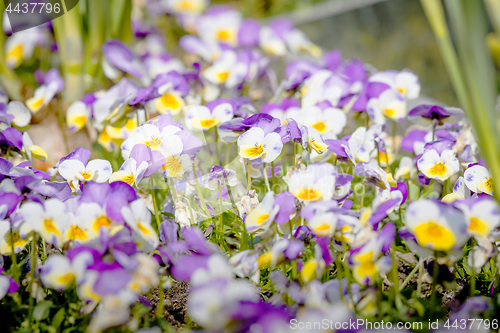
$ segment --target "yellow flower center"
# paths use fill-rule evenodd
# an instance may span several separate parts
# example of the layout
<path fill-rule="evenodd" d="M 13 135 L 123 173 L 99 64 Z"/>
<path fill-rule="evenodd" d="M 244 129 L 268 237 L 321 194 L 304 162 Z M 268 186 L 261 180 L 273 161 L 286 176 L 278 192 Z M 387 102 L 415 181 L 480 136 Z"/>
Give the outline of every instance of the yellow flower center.
<path fill-rule="evenodd" d="M 185 10 L 189 10 L 193 8 L 194 6 L 191 1 L 185 0 L 186 1 L 181 1 L 180 5 L 179 3 L 179 8 Z"/>
<path fill-rule="evenodd" d="M 54 225 L 54 221 L 51 219 L 45 219 L 44 222 L 44 226 L 46 230 L 50 233 L 55 233 L 53 234 L 59 235 L 59 231 L 57 229 Z"/>
<path fill-rule="evenodd" d="M 302 200 L 307 201 L 317 201 L 321 199 L 322 198 L 322 194 L 321 192 L 311 188 L 307 188 L 309 189 L 303 189 L 298 193 L 297 197 Z"/>
<path fill-rule="evenodd" d="M 481 220 L 475 217 L 471 217 L 469 227 L 468 229 L 470 233 L 475 234 L 482 236 L 486 236 L 488 232 L 489 231 L 486 223 L 485 223 Z"/>
<path fill-rule="evenodd" d="M 247 149 L 246 151 L 246 155 L 250 157 L 248 158 L 256 158 L 260 157 L 263 154 L 264 150 L 264 146 L 262 145 L 258 145 Z"/>
<path fill-rule="evenodd" d="M 19 45 L 15 47 L 8 53 L 6 58 L 7 58 L 9 61 L 11 57 L 12 58 L 14 59 L 11 61 L 15 61 L 16 68 L 19 65 L 22 60 L 23 56 L 23 46 L 21 45 Z"/>
<path fill-rule="evenodd" d="M 160 138 L 155 137 L 150 140 L 144 143 L 147 145 L 147 146 L 153 149 L 158 149 L 162 142 Z"/>
<path fill-rule="evenodd" d="M 357 275 L 359 275 L 359 277 L 364 278 L 368 276 L 371 278 L 373 278 L 377 272 L 376 264 L 372 261 L 367 261 L 360 264 L 357 269 Z"/>
<path fill-rule="evenodd" d="M 229 32 L 225 30 L 220 30 L 217 34 L 218 39 L 223 40 L 227 40 L 229 37 Z"/>
<path fill-rule="evenodd" d="M 21 238 L 18 231 L 13 231 L 12 234 L 12 238 L 10 234 L 11 233 L 7 233 L 5 237 L 7 242 L 8 245 L 9 243 L 9 251 L 11 248 L 11 244 L 13 244 L 14 248 L 21 247 L 23 247 L 26 243 L 27 241 L 21 239 Z"/>
<path fill-rule="evenodd" d="M 57 279 L 58 281 L 59 282 L 65 285 L 67 285 L 74 281 L 74 275 L 72 273 L 68 273 L 61 276 Z"/>
<path fill-rule="evenodd" d="M 492 177 L 488 177 L 485 182 L 485 186 L 488 190 L 493 191 L 493 186 L 494 184 L 493 179 Z"/>
<path fill-rule="evenodd" d="M 270 251 L 259 256 L 258 261 L 259 269 L 262 269 L 270 267 L 272 258 L 272 252 Z"/>
<path fill-rule="evenodd" d="M 455 237 L 452 232 L 451 232 L 444 227 L 436 223 L 431 221 L 426 223 L 421 224 L 415 228 L 414 233 L 416 237 L 417 241 L 421 246 L 428 247 L 430 246 L 432 249 L 440 251 L 447 251 L 451 249 L 455 243 Z"/>
<path fill-rule="evenodd" d="M 83 171 L 82 173 L 81 171 L 81 176 L 82 176 L 84 180 L 89 180 L 92 176 L 89 172 L 85 171 Z"/>
<path fill-rule="evenodd" d="M 86 232 L 79 227 L 75 225 L 73 226 L 71 226 L 69 231 L 68 234 L 68 238 L 71 240 L 83 240 L 87 239 L 87 235 Z"/>
<path fill-rule="evenodd" d="M 386 108 L 385 108 L 381 111 L 388 117 L 392 117 L 396 113 L 394 109 Z"/>
<path fill-rule="evenodd" d="M 107 227 L 111 226 L 111 222 L 106 215 L 101 215 L 94 221 L 93 226 L 94 230 L 97 232 L 102 226 Z"/>
<path fill-rule="evenodd" d="M 434 176 L 438 175 L 437 176 L 441 177 L 446 173 L 447 169 L 444 163 L 442 162 L 440 162 L 436 164 L 429 170 L 430 175 Z"/>
<path fill-rule="evenodd" d="M 87 120 L 87 117 L 85 116 L 79 116 L 75 118 L 74 121 L 78 126 L 79 124 L 79 127 L 83 127 L 85 124 Z"/>
<path fill-rule="evenodd" d="M 209 128 L 213 126 L 215 124 L 216 120 L 214 119 L 200 119 L 200 124 L 202 128 Z"/>
<path fill-rule="evenodd" d="M 264 215 L 260 215 L 257 220 L 257 222 L 259 225 L 263 223 L 269 218 L 270 214 L 262 214 Z"/>
<path fill-rule="evenodd" d="M 311 126 L 312 127 L 317 130 L 317 131 L 321 133 L 326 129 L 326 125 L 325 123 L 320 121 L 316 123 Z"/>
<path fill-rule="evenodd" d="M 140 223 L 138 223 L 138 229 L 144 234 L 148 234 L 150 233 L 149 230 Z"/>
<path fill-rule="evenodd" d="M 398 87 L 397 89 L 401 94 L 402 95 L 404 96 L 406 92 L 406 88 L 402 87 Z"/>
<path fill-rule="evenodd" d="M 326 223 L 323 223 L 313 228 L 313 230 L 317 235 L 321 236 L 325 236 L 327 235 L 329 230 L 330 230 L 330 225 Z"/>
<path fill-rule="evenodd" d="M 123 181 L 129 184 L 130 185 L 132 185 L 134 183 L 135 179 L 134 175 L 128 175 L 124 177 L 123 176 L 122 181 Z"/>
<path fill-rule="evenodd" d="M 324 144 L 323 146 L 319 144 L 315 141 L 313 140 L 309 140 L 308 142 L 309 146 L 313 149 L 318 153 L 321 154 L 326 148 L 326 146 Z"/>
<path fill-rule="evenodd" d="M 43 98 L 39 98 L 36 102 L 33 103 L 33 108 L 37 109 L 38 108 L 42 106 L 44 100 Z"/>
<path fill-rule="evenodd" d="M 221 81 L 222 82 L 226 81 L 229 75 L 229 72 L 222 72 L 216 75 L 218 76 L 218 77 Z"/>
<path fill-rule="evenodd" d="M 311 259 L 305 263 L 301 271 L 301 277 L 305 284 L 306 283 L 307 283 L 314 279 L 317 275 L 316 270 L 318 263 L 315 259 Z"/>
<path fill-rule="evenodd" d="M 163 106 L 172 108 L 174 110 L 180 107 L 178 106 L 180 105 L 178 101 L 173 95 L 169 94 L 164 94 L 161 98 L 161 102 L 163 105 Z"/>
<path fill-rule="evenodd" d="M 169 171 L 169 176 L 172 177 L 180 177 L 180 173 L 182 169 L 181 158 L 179 157 L 169 156 L 171 157 L 166 158 L 166 162 L 164 166 L 163 165 L 163 170 Z"/>

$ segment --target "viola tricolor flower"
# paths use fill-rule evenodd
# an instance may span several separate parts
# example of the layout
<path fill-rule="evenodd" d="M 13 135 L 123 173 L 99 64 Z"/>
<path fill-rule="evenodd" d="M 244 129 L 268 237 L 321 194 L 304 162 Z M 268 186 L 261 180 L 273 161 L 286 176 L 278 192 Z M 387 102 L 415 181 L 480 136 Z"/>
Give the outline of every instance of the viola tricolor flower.
<path fill-rule="evenodd" d="M 448 251 L 459 248 L 468 240 L 468 236 L 467 231 L 469 224 L 462 212 L 450 206 L 434 201 L 426 199 L 422 199 L 410 203 L 406 211 L 406 219 L 405 224 L 410 232 L 414 235 L 417 242 L 420 246 L 436 251 Z"/>
<path fill-rule="evenodd" d="M 339 199 L 343 198 L 348 194 L 352 177 L 344 174 L 339 174 L 335 167 L 333 165 L 324 163 L 309 165 L 306 170 L 294 172 L 287 181 L 289 187 L 289 191 L 297 198 L 306 202 L 310 202 L 322 200 Z"/>
<path fill-rule="evenodd" d="M 477 193 L 485 193 L 493 196 L 493 179 L 488 169 L 481 165 L 477 164 L 469 167 L 464 173 L 464 178 L 465 184 L 470 191 Z"/>
<path fill-rule="evenodd" d="M 206 131 L 212 128 L 233 118 L 233 113 L 232 106 L 228 103 L 221 103 L 213 108 L 212 110 L 205 106 L 189 106 L 185 112 L 186 116 L 186 124 L 189 129 L 200 131 Z"/>
<path fill-rule="evenodd" d="M 26 105 L 32 113 L 36 113 L 43 107 L 47 106 L 56 94 L 62 91 L 64 87 L 64 82 L 57 69 L 50 69 L 47 73 L 42 75 L 41 86 L 34 91 L 34 96 L 26 101 Z"/>
<path fill-rule="evenodd" d="M 275 205 L 274 194 L 273 192 L 268 192 L 261 202 L 246 216 L 245 221 L 245 225 L 248 232 L 252 232 L 260 228 L 268 229 L 273 221 L 279 210 L 279 206 Z"/>
<path fill-rule="evenodd" d="M 443 141 L 439 141 L 427 144 L 424 153 L 417 162 L 418 168 L 426 177 L 443 181 L 451 177 L 451 176 L 459 171 L 459 162 L 454 152 L 451 148 L 449 142 Z"/>
<path fill-rule="evenodd" d="M 281 152 L 283 145 L 280 135 L 274 132 L 268 133 L 263 129 L 259 127 L 252 127 L 252 128 L 238 137 L 238 151 L 240 156 L 246 159 L 253 160 L 262 157 L 263 162 L 269 163 L 275 160 Z"/>
<path fill-rule="evenodd" d="M 497 203 L 491 199 L 483 198 L 468 198 L 470 199 L 457 201 L 455 205 L 462 210 L 469 221 L 468 232 L 471 236 L 486 237 L 500 225 L 500 212 Z"/>
<path fill-rule="evenodd" d="M 92 160 L 87 163 L 88 158 L 82 161 L 78 159 L 67 159 L 61 162 L 58 167 L 58 171 L 64 179 L 69 182 L 78 181 L 85 181 L 83 182 L 94 181 L 100 183 L 105 182 L 109 179 L 112 173 L 112 168 L 110 162 L 106 160 L 98 159 Z"/>

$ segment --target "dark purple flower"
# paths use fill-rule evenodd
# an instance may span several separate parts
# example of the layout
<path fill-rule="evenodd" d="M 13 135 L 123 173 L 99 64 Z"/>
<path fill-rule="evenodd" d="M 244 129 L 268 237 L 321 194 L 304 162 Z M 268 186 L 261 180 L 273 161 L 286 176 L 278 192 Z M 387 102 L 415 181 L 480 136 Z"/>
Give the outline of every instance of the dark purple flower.
<path fill-rule="evenodd" d="M 436 105 L 423 104 L 414 108 L 409 112 L 408 117 L 411 121 L 415 123 L 423 126 L 427 126 L 433 124 L 434 122 L 441 125 L 445 122 L 454 123 L 458 122 L 464 115 L 464 111 L 458 108 L 447 107 L 443 107 Z"/>
<path fill-rule="evenodd" d="M 4 148 L 1 146 L 5 146 L 5 151 L 9 146 L 13 146 L 19 150 L 21 150 L 23 145 L 22 140 L 22 133 L 18 130 L 15 128 L 10 127 L 5 129 L 0 132 L 0 148 Z"/>

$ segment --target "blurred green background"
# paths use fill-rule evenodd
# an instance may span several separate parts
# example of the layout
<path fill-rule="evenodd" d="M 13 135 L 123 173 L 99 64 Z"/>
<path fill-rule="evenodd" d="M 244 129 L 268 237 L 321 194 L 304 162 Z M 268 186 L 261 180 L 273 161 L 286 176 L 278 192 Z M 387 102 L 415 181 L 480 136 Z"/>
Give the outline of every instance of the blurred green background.
<path fill-rule="evenodd" d="M 323 0 L 245 0 L 221 1 L 211 1 L 212 4 L 229 4 L 241 11 L 246 18 L 250 16 L 267 21 L 275 17 L 291 18 L 316 44 L 325 50 L 339 49 L 345 58 L 357 57 L 380 70 L 391 69 L 399 70 L 407 68 L 416 72 L 421 81 L 423 94 L 448 105 L 459 106 L 437 44 L 432 31 L 419 0 Z M 333 4 L 341 2 L 345 4 Z"/>

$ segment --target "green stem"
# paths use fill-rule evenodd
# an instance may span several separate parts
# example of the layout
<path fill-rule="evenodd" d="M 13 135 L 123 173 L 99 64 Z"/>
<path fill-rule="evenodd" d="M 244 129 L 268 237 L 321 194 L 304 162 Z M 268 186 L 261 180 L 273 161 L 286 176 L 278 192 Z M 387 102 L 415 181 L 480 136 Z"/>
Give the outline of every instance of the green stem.
<path fill-rule="evenodd" d="M 67 136 L 66 127 L 65 115 L 63 112 L 62 108 L 60 106 L 56 109 L 58 109 L 58 116 L 59 126 L 63 137 L 65 150 L 66 150 L 66 154 L 68 154 L 70 153 L 70 149 Z"/>
<path fill-rule="evenodd" d="M 28 328 L 32 329 L 33 314 L 35 297 L 34 299 L 33 294 L 33 287 L 35 276 L 35 272 L 37 256 L 37 237 L 35 234 L 32 239 L 30 259 L 30 273 L 29 296 L 29 305 Z"/>
<path fill-rule="evenodd" d="M 293 168 L 295 171 L 296 167 L 296 146 L 294 141 L 292 139 L 291 143 L 292 141 L 292 152 L 293 162 L 292 166 L 293 164 Z"/>
<path fill-rule="evenodd" d="M 449 178 L 445 180 L 443 184 L 442 197 L 446 196 L 449 192 L 448 192 L 450 180 Z"/>
<path fill-rule="evenodd" d="M 65 84 L 63 92 L 63 97 L 66 102 L 73 102 L 81 99 L 84 93 L 82 66 L 83 62 L 84 50 L 82 31 L 82 25 L 78 3 L 74 8 L 65 14 L 53 20 L 53 24 L 54 32 L 60 56 Z"/>
<path fill-rule="evenodd" d="M 433 270 L 433 279 L 431 295 L 430 304 L 430 314 L 431 314 L 430 318 L 432 318 L 433 313 L 434 309 L 436 306 L 436 300 L 437 294 L 436 296 L 437 291 L 438 277 L 439 265 L 437 259 L 437 254 L 435 251 L 434 255 Z"/>
<path fill-rule="evenodd" d="M 392 258 L 392 269 L 393 290 L 395 303 L 398 310 L 398 311 L 401 309 L 399 287 L 399 282 L 398 273 L 397 262 L 395 257 L 396 247 L 396 242 L 394 242 L 392 246 L 391 256 Z"/>
<path fill-rule="evenodd" d="M 159 277 L 158 292 L 158 301 L 156 313 L 156 317 L 159 319 L 163 318 L 164 308 L 164 292 L 163 281 L 162 276 Z"/>
<path fill-rule="evenodd" d="M 406 286 L 417 271 L 419 271 L 422 265 L 422 262 L 419 262 L 409 274 L 405 280 L 403 282 L 399 288 L 400 293 Z"/>
<path fill-rule="evenodd" d="M 274 161 L 271 162 L 272 179 L 272 189 L 274 192 L 274 188 L 276 184 L 275 174 Z"/>
<path fill-rule="evenodd" d="M 263 169 L 263 173 L 266 187 L 268 191 L 271 191 L 271 189 L 267 173 L 267 169 L 266 164 L 264 164 Z"/>
<path fill-rule="evenodd" d="M 100 62 L 102 53 L 101 50 L 102 44 L 104 40 L 104 25 L 105 21 L 103 12 L 105 6 L 102 0 L 87 0 L 88 26 L 88 33 L 87 40 L 85 44 L 86 49 L 85 52 L 85 72 L 95 79 L 95 77 L 100 67 Z"/>
<path fill-rule="evenodd" d="M 211 215 L 210 214 L 207 206 L 203 196 L 201 190 L 198 179 L 196 170 L 195 163 L 193 163 L 193 170 L 195 181 L 197 191 L 205 213 L 207 217 L 207 219 L 210 219 Z"/>
<path fill-rule="evenodd" d="M 11 224 L 10 233 L 11 253 L 11 257 L 12 263 L 11 268 L 12 266 L 12 275 L 13 277 L 16 281 L 17 283 L 19 280 L 19 274 L 17 262 L 17 257 L 15 253 L 15 248 L 13 238 L 13 229 Z"/>
<path fill-rule="evenodd" d="M 337 276 L 339 283 L 339 288 L 340 298 L 341 300 L 345 299 L 343 297 L 342 278 L 343 280 L 342 273 L 342 262 L 341 253 L 338 253 L 337 262 Z"/>
<path fill-rule="evenodd" d="M 222 190 L 222 186 L 220 183 L 219 188 L 219 195 L 220 213 L 220 217 L 219 228 L 221 244 L 220 245 L 222 250 L 224 251 L 223 245 L 224 239 L 223 219 L 223 211 Z"/>
<path fill-rule="evenodd" d="M 348 265 L 346 261 L 341 261 L 343 262 L 343 266 L 347 282 L 347 287 L 350 298 L 353 303 L 354 303 L 354 300 L 352 294 L 350 282 L 350 273 L 349 275 L 350 270 Z M 348 250 L 345 242 L 342 238 L 342 245 L 344 253 L 347 253 Z"/>
<path fill-rule="evenodd" d="M 155 218 L 157 226 L 157 231 L 159 235 L 159 228 L 161 223 L 161 219 L 160 217 L 156 199 L 156 195 L 154 186 L 153 181 L 151 176 L 149 179 L 149 184 L 151 191 L 152 199 L 154 210 Z"/>
<path fill-rule="evenodd" d="M 366 184 L 365 186 L 365 181 L 363 178 L 362 187 L 362 191 L 360 201 L 360 208 L 362 209 L 364 206 L 364 202 L 365 190 Z"/>
<path fill-rule="evenodd" d="M 248 159 L 247 163 L 247 190 L 250 191 L 251 189 L 251 161 L 252 160 Z"/>
<path fill-rule="evenodd" d="M 22 82 L 13 70 L 7 66 L 5 59 L 4 48 L 6 34 L 2 33 L 0 35 L 0 82 L 2 86 L 6 91 L 10 98 L 14 100 L 22 100 L 21 90 L 22 86 Z M 0 11 L 2 14 L 5 10 L 5 2 L 0 1 Z M 3 15 L 0 16 L 0 25 L 4 24 L 3 23 Z"/>
<path fill-rule="evenodd" d="M 470 297 L 473 297 L 475 293 L 476 287 L 476 272 L 474 266 L 474 262 L 473 262 L 472 263 L 470 281 Z M 472 257 L 472 262 L 473 260 L 473 258 Z M 469 255 L 471 255 L 470 253 Z"/>
<path fill-rule="evenodd" d="M 214 127 L 215 135 L 215 154 L 216 164 L 222 166 L 220 160 L 219 156 L 218 141 L 218 136 L 217 127 Z"/>
<path fill-rule="evenodd" d="M 175 185 L 173 179 L 169 178 L 169 182 L 171 190 L 172 195 L 175 203 L 175 200 L 176 202 L 178 196 L 177 195 L 176 188 L 175 190 Z"/>
<path fill-rule="evenodd" d="M 419 268 L 418 271 L 417 288 L 417 296 L 420 297 L 421 297 L 422 280 L 423 266 L 423 261 L 421 258 L 418 265 Z"/>

